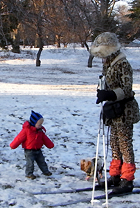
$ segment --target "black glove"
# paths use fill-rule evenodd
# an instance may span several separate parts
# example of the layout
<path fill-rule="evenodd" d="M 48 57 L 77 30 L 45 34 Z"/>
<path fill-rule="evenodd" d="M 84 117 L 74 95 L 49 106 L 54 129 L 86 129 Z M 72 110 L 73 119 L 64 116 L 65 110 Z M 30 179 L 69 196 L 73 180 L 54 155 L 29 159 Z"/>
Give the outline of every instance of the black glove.
<path fill-rule="evenodd" d="M 109 101 L 114 101 L 118 98 L 117 97 L 114 91 L 100 90 L 98 88 L 97 93 L 97 98 L 98 96 L 96 103 L 97 104 L 101 103 L 100 102 L 108 100 Z"/>

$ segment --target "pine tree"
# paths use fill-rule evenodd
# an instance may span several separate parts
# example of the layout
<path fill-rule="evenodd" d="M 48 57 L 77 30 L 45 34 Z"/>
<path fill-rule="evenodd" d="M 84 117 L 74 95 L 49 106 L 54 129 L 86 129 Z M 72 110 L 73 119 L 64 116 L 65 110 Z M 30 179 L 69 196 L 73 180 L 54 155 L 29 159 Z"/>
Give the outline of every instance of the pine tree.
<path fill-rule="evenodd" d="M 133 29 L 133 36 L 137 38 L 140 36 L 140 0 L 136 0 L 132 1 L 133 2 L 129 5 L 131 5 L 130 13 L 131 12 L 129 16 L 129 17 L 132 21 Z"/>
<path fill-rule="evenodd" d="M 132 20 L 137 21 L 139 21 L 140 19 L 140 0 L 134 0 L 131 4 L 131 9 L 129 10 L 133 13 L 130 14 L 130 18 L 132 18 Z"/>

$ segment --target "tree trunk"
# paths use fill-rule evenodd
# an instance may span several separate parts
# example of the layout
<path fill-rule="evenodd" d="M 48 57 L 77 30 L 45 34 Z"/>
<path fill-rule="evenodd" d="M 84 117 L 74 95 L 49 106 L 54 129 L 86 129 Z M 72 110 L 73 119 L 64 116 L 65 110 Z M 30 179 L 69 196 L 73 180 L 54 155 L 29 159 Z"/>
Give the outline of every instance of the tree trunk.
<path fill-rule="evenodd" d="M 87 43 L 85 41 L 84 45 L 86 46 L 87 50 L 88 51 L 89 51 L 89 47 Z"/>
<path fill-rule="evenodd" d="M 40 66 L 41 64 L 40 58 L 42 50 L 43 50 L 43 44 L 42 39 L 43 38 L 39 37 L 38 42 L 39 46 L 39 50 L 37 54 L 36 62 L 36 66 Z"/>
<path fill-rule="evenodd" d="M 57 48 L 60 48 L 60 41 L 61 35 L 56 35 L 56 42 Z"/>
<path fill-rule="evenodd" d="M 39 48 L 39 50 L 37 54 L 36 65 L 36 66 L 40 66 L 41 64 L 40 58 L 42 50 L 43 50 L 43 48 Z"/>
<path fill-rule="evenodd" d="M 88 63 L 88 67 L 92 68 L 92 63 L 94 56 L 90 54 L 89 56 Z"/>
<path fill-rule="evenodd" d="M 16 35 L 15 34 L 15 39 L 13 40 L 12 47 L 12 52 L 16 53 L 20 53 L 20 39 L 18 31 Z"/>

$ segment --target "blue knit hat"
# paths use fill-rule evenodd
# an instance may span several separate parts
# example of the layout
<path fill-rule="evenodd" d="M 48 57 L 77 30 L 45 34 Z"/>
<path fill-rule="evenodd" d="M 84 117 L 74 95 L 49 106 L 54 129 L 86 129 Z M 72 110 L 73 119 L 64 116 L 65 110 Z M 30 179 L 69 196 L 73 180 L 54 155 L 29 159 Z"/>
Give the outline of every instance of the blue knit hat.
<path fill-rule="evenodd" d="M 43 118 L 43 116 L 41 114 L 37 113 L 32 110 L 31 113 L 30 119 L 30 123 L 32 126 L 36 126 L 35 125 L 39 119 Z"/>

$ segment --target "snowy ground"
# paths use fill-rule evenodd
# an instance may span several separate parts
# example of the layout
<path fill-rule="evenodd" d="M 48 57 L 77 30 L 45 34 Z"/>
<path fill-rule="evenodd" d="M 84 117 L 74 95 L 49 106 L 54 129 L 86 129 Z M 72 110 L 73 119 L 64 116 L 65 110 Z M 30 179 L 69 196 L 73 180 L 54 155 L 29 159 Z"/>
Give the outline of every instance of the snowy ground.
<path fill-rule="evenodd" d="M 95 104 L 96 98 L 96 89 L 98 82 L 98 76 L 101 74 L 102 64 L 100 59 L 94 59 L 92 68 L 87 68 L 88 52 L 83 48 L 73 46 L 66 48 L 57 49 L 53 47 L 44 48 L 41 57 L 41 67 L 36 67 L 35 62 L 36 54 L 38 49 L 22 49 L 22 54 L 13 54 L 0 51 L 0 108 L 0 152 L 1 156 L 0 167 L 0 207 L 29 208 L 40 208 L 44 207 L 48 208 L 50 204 L 54 204 L 71 200 L 90 198 L 93 193 L 87 192 L 71 194 L 45 195 L 32 195 L 28 192 L 52 191 L 62 189 L 71 189 L 88 187 L 92 187 L 92 180 L 85 182 L 85 174 L 80 169 L 80 160 L 84 158 L 92 158 L 96 152 L 96 144 L 98 129 L 100 106 Z M 48 137 L 54 142 L 55 146 L 53 149 L 42 148 L 51 172 L 53 173 L 51 177 L 44 176 L 36 165 L 34 174 L 38 176 L 36 180 L 25 179 L 25 164 L 24 153 L 21 146 L 14 150 L 10 149 L 9 144 L 19 132 L 25 120 L 29 119 L 31 110 L 35 110 L 43 115 L 45 120 L 43 125 L 46 127 Z M 136 98 L 140 106 L 140 86 L 139 82 L 140 78 L 140 48 L 125 48 L 124 51 L 134 70 L 134 84 L 133 88 L 136 93 Z M 120 198 L 114 198 L 109 200 L 109 207 L 120 208 L 138 208 L 140 201 L 139 195 L 133 195 Z M 134 183 L 140 185 L 140 151 L 139 153 L 140 142 L 139 138 L 140 134 L 140 122 L 134 126 L 134 147 L 137 169 Z M 79 204 L 67 206 L 69 208 L 92 208 L 91 204 L 81 203 Z M 109 148 L 107 163 L 108 167 L 111 159 L 111 152 Z M 104 200 L 94 205 L 94 207 L 102 207 L 102 203 L 106 200 Z M 104 193 L 98 190 L 95 194 L 96 196 Z M 102 144 L 100 144 L 100 149 L 99 154 L 102 155 Z"/>

